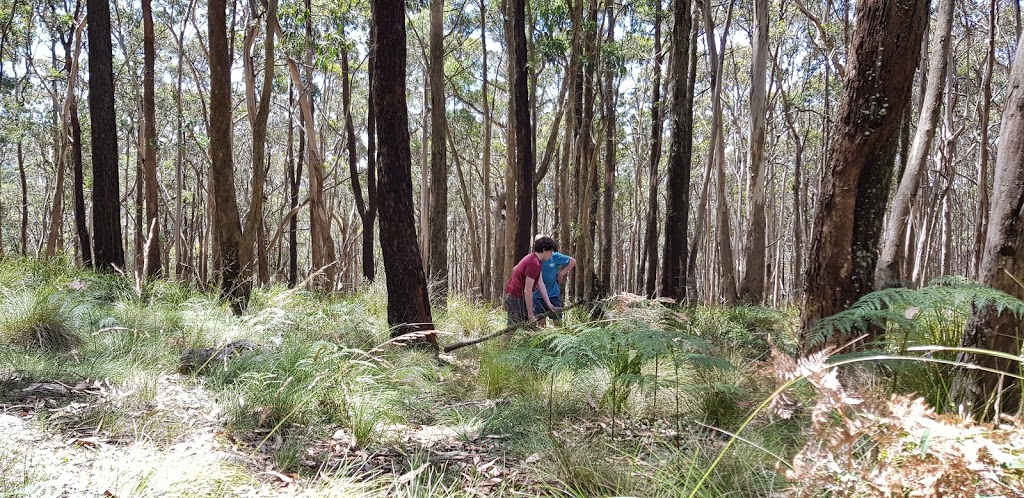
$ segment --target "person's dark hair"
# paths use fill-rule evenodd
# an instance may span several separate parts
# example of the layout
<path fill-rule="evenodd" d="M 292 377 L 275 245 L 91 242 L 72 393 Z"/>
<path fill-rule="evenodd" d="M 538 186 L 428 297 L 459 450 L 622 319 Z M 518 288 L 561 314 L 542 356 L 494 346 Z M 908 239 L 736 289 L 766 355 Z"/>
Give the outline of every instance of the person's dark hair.
<path fill-rule="evenodd" d="M 540 237 L 535 240 L 533 246 L 533 252 L 543 252 L 548 250 L 557 251 L 558 249 L 557 244 L 552 238 L 544 236 L 546 237 Z"/>

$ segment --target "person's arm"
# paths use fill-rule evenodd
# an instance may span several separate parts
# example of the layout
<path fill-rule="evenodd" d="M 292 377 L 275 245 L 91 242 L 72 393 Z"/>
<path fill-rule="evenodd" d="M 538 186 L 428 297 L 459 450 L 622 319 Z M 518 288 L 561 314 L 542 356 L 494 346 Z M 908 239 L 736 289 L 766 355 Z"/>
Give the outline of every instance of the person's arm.
<path fill-rule="evenodd" d="M 551 302 L 547 292 L 546 285 L 542 278 L 538 282 L 538 288 L 541 296 L 548 310 L 556 311 L 556 308 Z"/>
<path fill-rule="evenodd" d="M 528 320 L 531 322 L 535 320 L 533 306 L 533 287 L 536 280 L 530 276 L 526 276 L 525 278 L 523 294 L 528 316 Z"/>
<path fill-rule="evenodd" d="M 567 273 L 575 266 L 576 262 L 575 258 L 569 257 L 569 263 L 563 267 L 558 273 L 556 277 L 556 280 L 559 284 L 564 283 Z"/>

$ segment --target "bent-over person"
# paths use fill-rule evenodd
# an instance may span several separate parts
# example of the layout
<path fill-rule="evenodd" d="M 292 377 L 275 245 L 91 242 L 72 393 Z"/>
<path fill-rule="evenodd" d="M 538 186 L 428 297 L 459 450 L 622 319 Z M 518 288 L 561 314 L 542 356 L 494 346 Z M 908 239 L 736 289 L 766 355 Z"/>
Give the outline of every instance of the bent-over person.
<path fill-rule="evenodd" d="M 533 252 L 523 257 L 514 268 L 509 281 L 504 290 L 504 302 L 507 313 L 507 325 L 511 326 L 524 321 L 531 321 L 535 320 L 534 305 L 534 290 L 539 291 L 539 296 L 548 309 L 555 310 L 549 298 L 541 276 L 542 264 L 551 258 L 557 246 L 554 240 L 548 237 L 540 237 L 533 243 Z"/>

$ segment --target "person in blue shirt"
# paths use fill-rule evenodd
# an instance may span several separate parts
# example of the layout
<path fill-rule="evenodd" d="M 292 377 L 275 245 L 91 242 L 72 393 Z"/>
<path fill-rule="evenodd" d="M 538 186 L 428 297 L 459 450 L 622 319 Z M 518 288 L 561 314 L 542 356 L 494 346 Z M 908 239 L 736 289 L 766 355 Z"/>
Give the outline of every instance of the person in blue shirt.
<path fill-rule="evenodd" d="M 561 295 L 561 285 L 565 280 L 567 273 L 576 265 L 576 260 L 572 257 L 558 252 L 557 244 L 550 259 L 542 262 L 541 278 L 546 288 L 551 304 L 560 310 L 563 306 Z M 538 291 L 534 294 L 534 314 L 540 314 L 548 311 Z M 553 321 L 556 326 L 560 325 L 562 316 L 560 311 L 553 316 Z M 545 326 L 545 318 L 540 318 L 537 324 L 541 327 Z M 547 236 L 538 235 L 537 239 Z"/>

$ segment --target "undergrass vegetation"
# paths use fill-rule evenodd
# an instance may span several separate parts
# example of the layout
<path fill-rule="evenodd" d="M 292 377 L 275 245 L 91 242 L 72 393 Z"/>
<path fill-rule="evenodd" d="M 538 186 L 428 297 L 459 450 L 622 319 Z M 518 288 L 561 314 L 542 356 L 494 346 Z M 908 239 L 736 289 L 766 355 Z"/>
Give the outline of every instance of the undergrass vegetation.
<path fill-rule="evenodd" d="M 216 295 L 167 280 L 140 280 L 82 270 L 59 258 L 51 262 L 0 259 L 0 408 L 32 422 L 31 429 L 70 446 L 68 457 L 115 455 L 124 460 L 110 491 L 125 496 L 212 496 L 259 494 L 269 486 L 314 496 L 633 496 L 696 497 L 855 494 L 864 490 L 846 482 L 840 469 L 856 468 L 862 481 L 881 474 L 893 490 L 909 473 L 884 460 L 888 454 L 934 478 L 949 468 L 972 469 L 984 460 L 957 448 L 957 440 L 991 453 L 1005 472 L 998 485 L 975 474 L 963 481 L 980 492 L 1019 485 L 1024 438 L 1012 428 L 953 423 L 930 410 L 947 408 L 952 368 L 931 362 L 871 362 L 832 349 L 796 362 L 798 310 L 757 307 L 678 306 L 624 294 L 605 300 L 599 313 L 581 306 L 569 311 L 562 326 L 523 330 L 442 356 L 392 340 L 386 321 L 386 294 L 380 281 L 347 295 L 328 295 L 275 285 L 255 289 L 247 312 L 237 317 Z M 965 281 L 946 278 L 920 291 L 892 290 L 869 296 L 848 311 L 829 319 L 812 339 L 833 343 L 875 326 L 887 332 L 868 354 L 911 356 L 916 345 L 957 346 L 971 305 L 995 301 L 1010 312 L 1024 312 L 1024 305 Z M 434 316 L 442 345 L 479 336 L 505 327 L 501 310 L 453 294 Z M 16 496 L 52 486 L 55 476 L 34 454 L 0 445 L 0 494 Z M 181 369 L 187 358 L 203 358 L 202 368 Z M 934 351 L 933 356 L 953 360 L 953 352 Z M 842 382 L 835 364 L 845 364 Z M 899 426 L 899 438 L 885 436 Z"/>

